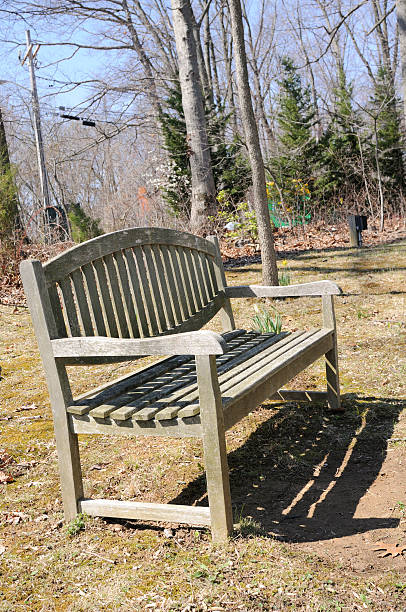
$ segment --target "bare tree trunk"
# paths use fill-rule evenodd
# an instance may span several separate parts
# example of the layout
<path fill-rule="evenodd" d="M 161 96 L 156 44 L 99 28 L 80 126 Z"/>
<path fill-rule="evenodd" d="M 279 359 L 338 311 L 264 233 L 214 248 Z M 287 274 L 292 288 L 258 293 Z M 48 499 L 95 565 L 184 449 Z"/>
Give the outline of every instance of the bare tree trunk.
<path fill-rule="evenodd" d="M 215 187 L 211 164 L 210 151 L 207 134 L 204 106 L 194 34 L 194 18 L 189 0 L 171 0 L 173 15 L 173 25 L 178 56 L 179 74 L 182 96 L 182 103 L 187 131 L 187 139 L 189 151 L 192 181 L 191 229 L 197 232 L 203 232 L 207 226 L 207 214 L 213 214 L 215 207 Z"/>
<path fill-rule="evenodd" d="M 229 42 L 228 35 L 228 26 L 227 28 L 225 9 L 222 3 L 218 8 L 220 19 L 221 36 L 223 48 L 225 69 L 227 80 L 227 88 L 224 97 L 224 102 L 228 105 L 227 108 L 232 111 L 231 118 L 234 136 L 238 136 L 238 130 L 237 119 L 234 101 L 233 73 L 232 70 L 232 57 L 233 53 L 232 44 L 232 38 Z"/>
<path fill-rule="evenodd" d="M 260 71 L 256 49 L 257 46 L 254 42 L 251 28 L 243 1 L 242 10 L 244 19 L 247 26 L 248 42 L 250 56 L 249 63 L 252 71 L 255 93 L 256 113 L 262 125 L 263 131 L 263 140 L 265 156 L 269 156 L 273 144 L 275 140 L 275 136 L 271 128 L 265 112 L 264 101 L 264 97 L 261 84 Z M 275 19 L 273 23 L 272 33 L 267 43 L 268 47 L 268 52 L 270 55 L 273 42 L 273 38 L 275 23 Z M 264 18 L 264 2 L 262 2 L 261 11 L 261 25 Z"/>
<path fill-rule="evenodd" d="M 275 251 L 267 199 L 265 172 L 260 146 L 257 126 L 253 110 L 248 74 L 240 0 L 228 0 L 235 54 L 236 75 L 242 122 L 244 127 L 246 143 L 248 150 L 252 173 L 254 196 L 254 207 L 257 219 L 258 231 L 262 257 L 262 276 L 264 284 L 278 285 L 278 276 Z"/>
<path fill-rule="evenodd" d="M 404 122 L 406 125 L 406 0 L 397 0 L 396 7 L 397 5 L 397 20 L 399 31 L 399 41 L 401 64 L 401 81 L 403 98 L 404 118 Z"/>

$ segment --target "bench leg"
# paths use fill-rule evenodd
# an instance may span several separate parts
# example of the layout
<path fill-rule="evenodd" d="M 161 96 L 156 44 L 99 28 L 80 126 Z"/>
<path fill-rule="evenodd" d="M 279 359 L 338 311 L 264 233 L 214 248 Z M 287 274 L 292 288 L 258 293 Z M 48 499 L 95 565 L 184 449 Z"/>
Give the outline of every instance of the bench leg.
<path fill-rule="evenodd" d="M 233 528 L 233 522 L 226 447 L 222 403 L 217 374 L 215 356 L 196 356 L 196 362 L 199 388 L 200 410 L 203 434 L 202 434 L 208 493 L 213 541 L 219 542 L 226 541 Z"/>
<path fill-rule="evenodd" d="M 327 387 L 327 398 L 330 409 L 335 412 L 342 411 L 340 393 L 338 359 L 337 339 L 335 318 L 333 296 L 329 295 L 323 297 L 323 323 L 325 327 L 329 327 L 334 329 L 333 340 L 333 347 L 325 354 Z"/>
<path fill-rule="evenodd" d="M 77 434 L 73 433 L 70 428 L 69 419 L 66 409 L 67 402 L 71 397 L 69 384 L 66 373 L 66 369 L 62 366 L 57 365 L 54 372 L 48 372 L 48 381 L 50 392 L 58 459 L 59 473 L 60 477 L 65 521 L 71 521 L 78 514 L 78 500 L 83 498 L 83 488 L 81 468 Z"/>
<path fill-rule="evenodd" d="M 62 493 L 65 521 L 67 522 L 75 518 L 78 513 L 78 500 L 83 498 L 83 487 L 79 453 L 77 435 L 69 431 L 63 437 L 56 433 L 59 471 Z"/>

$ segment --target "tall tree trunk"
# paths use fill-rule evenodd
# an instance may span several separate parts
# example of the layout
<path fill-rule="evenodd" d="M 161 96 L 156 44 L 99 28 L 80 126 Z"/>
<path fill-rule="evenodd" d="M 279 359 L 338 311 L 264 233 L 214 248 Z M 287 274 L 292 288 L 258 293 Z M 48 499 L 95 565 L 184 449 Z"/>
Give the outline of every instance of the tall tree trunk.
<path fill-rule="evenodd" d="M 278 276 L 275 251 L 267 199 L 265 173 L 259 140 L 258 130 L 253 110 L 248 74 L 241 6 L 240 0 L 228 0 L 235 54 L 236 77 L 240 106 L 240 110 L 251 167 L 254 193 L 254 207 L 257 219 L 258 231 L 262 257 L 262 276 L 264 284 L 278 285 Z"/>
<path fill-rule="evenodd" d="M 182 96 L 182 104 L 185 116 L 192 180 L 191 229 L 196 232 L 203 232 L 207 226 L 207 216 L 214 213 L 215 207 L 215 187 L 211 164 L 210 151 L 207 134 L 205 113 L 194 34 L 194 18 L 189 0 L 171 0 L 173 15 L 173 25 L 178 56 L 179 74 Z"/>
<path fill-rule="evenodd" d="M 397 20 L 399 32 L 399 41 L 401 64 L 401 81 L 403 98 L 404 118 L 404 123 L 406 126 L 406 0 L 397 0 L 396 7 L 397 5 Z"/>

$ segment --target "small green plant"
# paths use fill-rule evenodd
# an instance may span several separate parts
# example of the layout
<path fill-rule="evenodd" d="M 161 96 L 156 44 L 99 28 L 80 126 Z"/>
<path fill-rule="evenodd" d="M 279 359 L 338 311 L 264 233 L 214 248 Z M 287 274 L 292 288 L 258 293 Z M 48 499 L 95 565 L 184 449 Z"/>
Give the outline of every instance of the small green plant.
<path fill-rule="evenodd" d="M 86 514 L 82 513 L 79 513 L 75 518 L 70 521 L 66 527 L 66 531 L 68 535 L 72 537 L 76 535 L 85 528 L 85 523 L 87 519 L 88 518 Z"/>
<path fill-rule="evenodd" d="M 225 192 L 220 190 L 217 199 L 220 205 L 216 215 L 208 218 L 211 223 L 219 225 L 223 228 L 228 225 L 233 228 L 228 230 L 228 237 L 236 239 L 247 239 L 257 243 L 258 237 L 258 231 L 256 217 L 254 212 L 250 207 L 248 202 L 241 202 L 235 207 L 230 207 L 226 199 Z"/>
<path fill-rule="evenodd" d="M 396 505 L 402 517 L 405 517 L 406 513 L 406 504 L 403 502 L 398 501 Z"/>
<path fill-rule="evenodd" d="M 262 525 L 257 521 L 250 516 L 243 516 L 244 505 L 240 511 L 235 513 L 235 517 L 234 524 L 235 522 L 236 531 L 240 533 L 244 537 L 259 535 L 263 535 L 264 531 Z"/>
<path fill-rule="evenodd" d="M 271 332 L 277 334 L 281 333 L 282 325 L 282 319 L 280 314 L 273 305 L 271 310 L 264 307 L 259 307 L 258 305 L 254 305 L 255 315 L 252 317 L 253 329 L 261 333 L 267 333 Z"/>
<path fill-rule="evenodd" d="M 364 309 L 360 308 L 357 311 L 357 318 L 360 319 L 364 318 L 368 318 L 369 314 L 369 312 Z"/>
<path fill-rule="evenodd" d="M 289 286 L 291 282 L 290 272 L 289 267 L 287 260 L 283 260 L 281 263 L 282 268 L 279 275 L 279 285 L 284 286 Z"/>
<path fill-rule="evenodd" d="M 216 568 L 212 571 L 206 564 L 202 563 L 198 563 L 196 568 L 192 574 L 192 579 L 200 578 L 204 578 L 208 580 L 213 584 L 221 582 L 223 578 L 222 570 L 228 566 L 223 565 L 218 568 Z"/>

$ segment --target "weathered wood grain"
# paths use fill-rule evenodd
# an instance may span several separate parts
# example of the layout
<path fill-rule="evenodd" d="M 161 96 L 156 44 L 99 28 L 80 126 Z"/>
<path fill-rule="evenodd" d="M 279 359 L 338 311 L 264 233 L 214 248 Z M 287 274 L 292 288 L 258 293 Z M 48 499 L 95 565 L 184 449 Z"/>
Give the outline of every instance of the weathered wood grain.
<path fill-rule="evenodd" d="M 77 336 L 81 336 L 81 331 L 76 308 L 75 300 L 71 285 L 71 281 L 70 277 L 66 277 L 60 281 L 59 285 L 61 290 L 64 307 L 65 311 L 69 324 L 70 335 L 75 337 Z"/>
<path fill-rule="evenodd" d="M 93 266 L 90 263 L 83 266 L 82 271 L 86 281 L 87 291 L 89 298 L 90 305 L 93 318 L 96 329 L 97 335 L 104 336 L 108 335 L 104 319 L 94 270 Z"/>
<path fill-rule="evenodd" d="M 209 507 L 190 506 L 170 504 L 160 504 L 125 501 L 114 501 L 106 499 L 83 499 L 79 501 L 80 511 L 90 516 L 97 516 L 127 519 L 132 519 L 165 522 L 185 523 L 190 525 L 201 526 L 209 526 L 211 521 Z"/>
<path fill-rule="evenodd" d="M 20 266 L 21 276 L 36 334 L 51 401 L 58 456 L 58 462 L 62 491 L 65 519 L 70 521 L 77 513 L 77 500 L 83 496 L 83 490 L 79 452 L 77 436 L 70 427 L 66 410 L 66 406 L 73 401 L 65 366 L 54 361 L 52 354 L 51 339 L 57 337 L 57 330 L 48 293 L 41 263 L 37 261 L 23 261 Z"/>
<path fill-rule="evenodd" d="M 115 263 L 115 260 L 112 255 L 107 255 L 104 259 L 106 269 L 114 307 L 116 316 L 116 320 L 119 336 L 125 338 L 130 338 L 130 331 L 128 326 L 124 304 L 125 304 L 125 300 L 123 296 Z"/>
<path fill-rule="evenodd" d="M 337 337 L 336 330 L 336 326 L 333 297 L 329 295 L 325 295 L 322 299 L 323 325 L 333 331 L 332 335 L 333 341 L 332 346 L 329 351 L 325 354 L 328 401 L 330 409 L 333 411 L 344 411 L 341 404 L 340 391 L 338 360 Z"/>
<path fill-rule="evenodd" d="M 208 330 L 180 333 L 175 335 L 136 339 L 124 339 L 104 337 L 85 337 L 69 338 L 52 340 L 53 355 L 57 358 L 82 356 L 87 357 L 94 357 L 100 354 L 113 357 L 147 355 L 211 354 L 215 355 L 224 353 L 227 349 L 227 345 L 221 335 Z"/>
<path fill-rule="evenodd" d="M 226 296 L 230 298 L 259 297 L 295 297 L 312 296 L 335 295 L 339 295 L 343 292 L 335 283 L 326 280 L 296 285 L 282 286 L 263 286 L 259 285 L 239 286 L 230 286 L 226 287 Z"/>
<path fill-rule="evenodd" d="M 226 541 L 233 528 L 232 510 L 226 447 L 222 401 L 218 381 L 215 357 L 211 355 L 204 356 L 198 355 L 196 359 L 197 374 L 200 396 L 201 417 L 203 434 L 203 445 L 211 523 L 213 541 Z"/>
<path fill-rule="evenodd" d="M 156 244 L 196 249 L 213 256 L 215 252 L 211 244 L 204 239 L 194 235 L 163 228 L 132 228 L 125 230 L 121 230 L 101 236 L 75 246 L 47 262 L 44 266 L 44 269 L 47 285 L 69 274 L 75 269 L 119 250 L 123 250 L 134 247 L 141 247 L 145 245 Z"/>
<path fill-rule="evenodd" d="M 224 541 L 233 529 L 225 436 L 225 431 L 267 398 L 315 401 L 327 397 L 331 409 L 340 410 L 340 399 L 336 331 L 333 296 L 342 292 L 336 284 L 325 281 L 282 287 L 245 286 L 227 287 L 217 239 L 212 237 L 208 240 L 180 232 L 156 228 L 133 228 L 100 237 L 77 246 L 42 266 L 39 262 L 23 262 L 21 269 L 51 397 L 66 519 L 73 518 L 78 510 L 93 515 L 211 525 L 214 540 Z M 135 436 L 202 437 L 208 488 L 209 508 L 84 499 L 77 439 L 78 433 Z M 322 295 L 324 329 L 274 335 L 236 330 L 230 300 L 235 297 L 297 297 Z M 171 355 L 118 380 L 101 386 L 73 400 L 65 365 L 137 359 L 143 355 Z M 326 359 L 327 393 L 290 391 L 281 387 L 322 355 Z M 224 337 L 202 329 L 219 310 L 224 330 L 232 330 Z"/>

